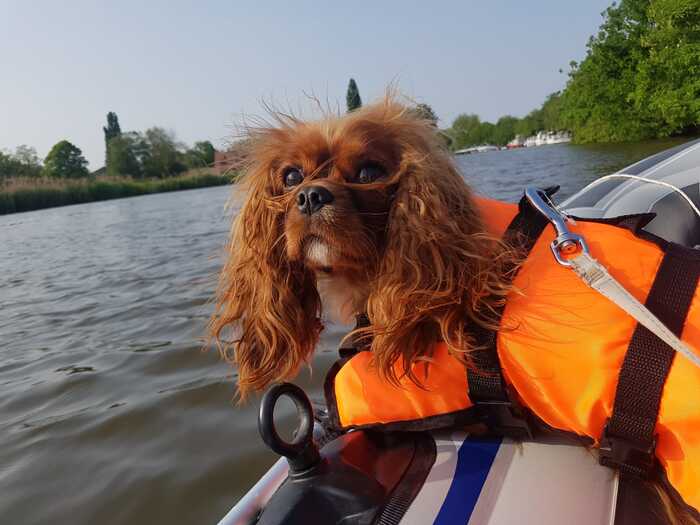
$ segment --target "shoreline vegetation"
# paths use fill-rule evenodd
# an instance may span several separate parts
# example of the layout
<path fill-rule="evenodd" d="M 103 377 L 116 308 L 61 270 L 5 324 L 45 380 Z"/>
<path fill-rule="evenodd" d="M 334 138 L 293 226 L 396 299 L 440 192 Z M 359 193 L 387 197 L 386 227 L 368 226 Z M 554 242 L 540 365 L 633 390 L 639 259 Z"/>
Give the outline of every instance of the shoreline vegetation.
<path fill-rule="evenodd" d="M 200 141 L 189 147 L 176 140 L 174 133 L 158 127 L 153 127 L 143 132 L 122 132 L 117 115 L 111 111 L 107 115 L 107 126 L 103 128 L 105 143 L 105 166 L 91 173 L 87 161 L 79 148 L 67 140 L 62 140 L 55 144 L 42 162 L 33 147 L 22 145 L 17 147 L 14 152 L 0 150 L 0 215 L 67 205 L 86 203 L 127 197 L 229 184 L 236 178 L 236 166 L 233 162 L 223 166 L 215 164 L 215 150 L 210 141 Z"/>
<path fill-rule="evenodd" d="M 522 118 L 506 115 L 494 123 L 481 121 L 478 115 L 465 113 L 458 116 L 449 128 L 441 130 L 451 149 L 456 150 L 487 144 L 502 146 L 519 136 L 523 139 L 540 131 L 569 131 L 575 144 L 629 142 L 677 136 L 694 136 L 700 132 L 700 2 L 696 0 L 620 0 L 602 12 L 603 21 L 596 34 L 590 37 L 585 58 L 579 63 L 571 61 L 564 88 L 549 95 L 541 106 Z"/>
<path fill-rule="evenodd" d="M 47 208 L 159 193 L 193 189 L 230 184 L 235 178 L 235 173 L 220 175 L 214 173 L 208 168 L 190 170 L 180 175 L 161 179 L 145 179 L 141 180 L 123 176 L 114 177 L 100 176 L 75 179 L 53 179 L 46 177 L 18 177 L 0 182 L 0 215 L 37 210 Z"/>

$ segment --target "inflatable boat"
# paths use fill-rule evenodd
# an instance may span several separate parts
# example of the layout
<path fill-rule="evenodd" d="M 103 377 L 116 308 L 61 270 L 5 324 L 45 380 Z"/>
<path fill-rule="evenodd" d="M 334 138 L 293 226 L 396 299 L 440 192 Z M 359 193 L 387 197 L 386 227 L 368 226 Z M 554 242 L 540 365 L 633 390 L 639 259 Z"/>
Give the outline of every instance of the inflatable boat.
<path fill-rule="evenodd" d="M 323 407 L 313 407 L 302 390 L 291 383 L 273 386 L 263 397 L 259 417 L 259 430 L 266 445 L 282 456 L 221 521 L 219 525 L 272 524 L 378 524 L 382 525 L 443 524 L 495 525 L 536 523 L 577 525 L 604 524 L 616 525 L 665 523 L 649 486 L 642 482 L 618 476 L 617 472 L 599 464 L 596 452 L 567 436 L 544 433 L 523 441 L 471 436 L 459 429 L 421 432 L 376 432 L 360 429 L 341 434 L 324 431 L 327 415 Z M 657 236 L 691 248 L 700 248 L 700 139 L 657 154 L 592 183 L 557 206 L 564 214 L 582 218 L 603 219 L 643 213 L 655 214 L 643 229 Z M 299 421 L 295 437 L 289 442 L 280 437 L 275 425 L 274 410 L 278 399 L 286 396 L 296 404 Z"/>

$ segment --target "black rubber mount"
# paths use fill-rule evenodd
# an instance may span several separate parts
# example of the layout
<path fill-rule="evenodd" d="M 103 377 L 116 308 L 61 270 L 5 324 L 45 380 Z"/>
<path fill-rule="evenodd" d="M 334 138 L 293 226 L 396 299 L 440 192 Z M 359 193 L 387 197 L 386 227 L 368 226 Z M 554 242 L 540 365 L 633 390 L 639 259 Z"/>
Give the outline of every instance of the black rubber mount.
<path fill-rule="evenodd" d="M 263 440 L 271 450 L 287 458 L 291 474 L 307 471 L 317 465 L 320 460 L 318 449 L 313 440 L 313 429 L 314 425 L 313 410 L 310 402 L 304 391 L 299 387 L 290 383 L 283 383 L 272 387 L 264 394 L 260 407 L 258 422 L 259 432 Z M 294 402 L 299 418 L 299 423 L 294 437 L 291 442 L 284 441 L 277 431 L 274 420 L 274 409 L 278 400 L 281 396 L 286 396 Z"/>

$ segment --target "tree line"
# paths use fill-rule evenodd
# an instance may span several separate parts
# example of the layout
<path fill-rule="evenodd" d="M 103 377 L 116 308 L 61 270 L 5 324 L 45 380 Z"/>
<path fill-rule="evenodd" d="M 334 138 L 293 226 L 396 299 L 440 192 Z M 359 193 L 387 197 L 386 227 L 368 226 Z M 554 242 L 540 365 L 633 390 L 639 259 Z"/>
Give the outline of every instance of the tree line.
<path fill-rule="evenodd" d="M 159 127 L 153 127 L 143 132 L 122 132 L 116 113 L 110 112 L 107 116 L 107 125 L 104 129 L 106 156 L 106 174 L 110 176 L 123 175 L 138 179 L 149 178 L 164 178 L 176 175 L 190 169 L 209 167 L 214 161 L 215 149 L 210 141 L 197 141 L 191 149 L 177 141 L 173 133 Z"/>
<path fill-rule="evenodd" d="M 508 115 L 502 117 L 495 123 L 483 121 L 475 114 L 460 114 L 453 122 L 450 128 L 437 130 L 451 149 L 458 149 L 474 145 L 488 144 L 505 145 L 517 135 L 525 137 L 544 129 L 553 130 L 562 130 L 559 117 L 561 102 L 561 94 L 557 92 L 548 96 L 542 107 L 534 110 L 524 117 L 520 118 Z M 348 113 L 363 106 L 357 83 L 352 77 L 349 82 L 346 94 L 346 105 Z M 430 105 L 426 103 L 417 103 L 411 110 L 438 128 L 438 117 Z"/>
<path fill-rule="evenodd" d="M 503 116 L 494 123 L 483 121 L 475 114 L 461 114 L 456 117 L 450 128 L 444 131 L 449 138 L 451 146 L 456 149 L 485 144 L 504 146 L 517 136 L 526 137 L 533 135 L 542 130 L 548 130 L 557 131 L 567 129 L 560 119 L 561 95 L 558 91 L 549 95 L 541 107 L 532 111 L 522 118 L 509 115 Z"/>
<path fill-rule="evenodd" d="M 548 96 L 542 106 L 522 118 L 503 116 L 496 123 L 482 122 L 476 114 L 460 114 L 445 132 L 451 139 L 454 149 L 483 144 L 504 145 L 518 135 L 525 137 L 544 130 L 550 131 L 569 130 L 577 143 L 633 141 L 696 133 L 700 130 L 700 2 L 696 0 L 622 0 L 619 4 L 614 3 L 602 13 L 604 20 L 597 33 L 588 40 L 586 57 L 579 63 L 571 61 L 565 88 Z"/>
<path fill-rule="evenodd" d="M 105 171 L 107 176 L 127 176 L 137 179 L 164 178 L 177 175 L 190 169 L 209 167 L 214 161 L 214 148 L 210 141 L 199 141 L 189 148 L 177 140 L 173 133 L 159 127 L 154 127 L 142 132 L 122 132 L 117 115 L 110 111 L 107 115 L 107 125 L 103 127 L 106 153 Z M 14 151 L 0 151 L 0 180 L 21 177 L 35 178 L 42 177 L 68 179 L 77 179 L 89 177 L 91 173 L 88 168 L 88 163 L 80 149 L 67 140 L 61 140 L 53 146 L 43 161 L 39 157 L 35 148 L 25 145 L 18 146 Z"/>
<path fill-rule="evenodd" d="M 541 106 L 522 118 L 506 115 L 494 122 L 482 121 L 478 115 L 466 113 L 457 116 L 450 127 L 440 132 L 452 149 L 488 144 L 503 146 L 519 135 L 526 138 L 540 131 L 570 131 L 576 143 L 633 141 L 677 135 L 690 135 L 700 133 L 700 0 L 621 0 L 619 4 L 614 3 L 602 13 L 603 22 L 598 31 L 588 40 L 586 57 L 579 63 L 572 61 L 564 89 L 549 95 Z M 350 78 L 346 99 L 349 112 L 362 105 L 356 81 Z M 420 104 L 418 110 L 437 124 L 437 117 L 427 104 Z"/>
<path fill-rule="evenodd" d="M 14 152 L 8 151 L 0 151 L 0 180 L 19 177 L 39 178 L 37 177 L 75 178 L 86 177 L 91 174 L 87 168 L 88 163 L 82 154 L 81 150 L 66 140 L 62 140 L 53 146 L 46 157 L 42 162 L 34 148 L 26 145 L 19 145 Z"/>
<path fill-rule="evenodd" d="M 700 125 L 700 2 L 696 0 L 622 0 L 619 5 L 614 4 L 604 12 L 604 21 L 597 34 L 590 39 L 587 45 L 587 55 L 581 63 L 572 62 L 567 85 L 562 94 L 561 122 L 573 131 L 575 140 L 582 142 L 603 142 L 636 140 L 697 132 Z"/>

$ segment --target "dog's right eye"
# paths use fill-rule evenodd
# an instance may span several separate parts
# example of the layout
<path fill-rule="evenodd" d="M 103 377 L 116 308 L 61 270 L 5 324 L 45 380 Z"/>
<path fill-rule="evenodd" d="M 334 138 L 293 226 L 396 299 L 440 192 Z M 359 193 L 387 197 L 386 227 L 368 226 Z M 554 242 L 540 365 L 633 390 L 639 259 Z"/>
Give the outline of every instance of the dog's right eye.
<path fill-rule="evenodd" d="M 290 187 L 295 186 L 299 184 L 303 181 L 303 175 L 299 169 L 295 168 L 289 168 L 285 173 L 283 178 L 285 186 Z"/>
<path fill-rule="evenodd" d="M 360 184 L 366 184 L 371 183 L 385 175 L 384 169 L 380 166 L 375 164 L 368 164 L 361 169 L 358 174 L 356 178 L 356 182 Z"/>

